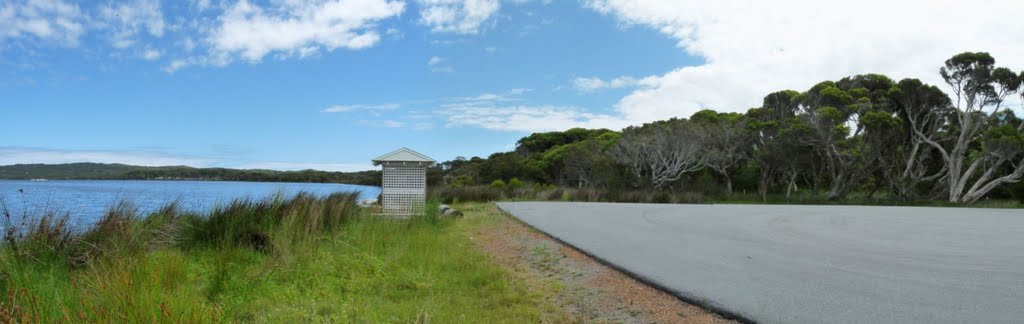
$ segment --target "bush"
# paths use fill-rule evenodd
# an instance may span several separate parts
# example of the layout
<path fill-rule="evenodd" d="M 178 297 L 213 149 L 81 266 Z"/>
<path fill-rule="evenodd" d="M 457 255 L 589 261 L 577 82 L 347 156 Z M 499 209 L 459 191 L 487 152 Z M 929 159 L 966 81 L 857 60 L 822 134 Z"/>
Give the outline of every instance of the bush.
<path fill-rule="evenodd" d="M 502 179 L 496 179 L 498 180 L 494 180 L 490 185 L 491 188 L 496 188 L 501 189 L 505 188 L 506 184 Z"/>
<path fill-rule="evenodd" d="M 525 185 L 522 181 L 517 178 L 512 178 L 507 185 L 508 188 L 513 190 L 522 188 Z"/>

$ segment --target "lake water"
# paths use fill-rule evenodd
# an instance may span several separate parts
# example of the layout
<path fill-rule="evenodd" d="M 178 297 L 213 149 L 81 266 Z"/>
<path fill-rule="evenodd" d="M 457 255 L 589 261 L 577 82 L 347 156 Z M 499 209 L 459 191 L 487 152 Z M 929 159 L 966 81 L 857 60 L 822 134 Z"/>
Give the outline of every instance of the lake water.
<path fill-rule="evenodd" d="M 256 182 L 200 181 L 53 180 L 45 181 L 0 180 L 0 198 L 14 217 L 21 215 L 39 215 L 46 211 L 69 212 L 73 225 L 80 226 L 93 223 L 102 213 L 119 200 L 130 200 L 144 213 L 151 211 L 177 200 L 182 208 L 193 211 L 206 211 L 219 204 L 227 203 L 236 198 L 263 198 L 279 193 L 292 196 L 301 191 L 323 196 L 336 192 L 361 191 L 360 200 L 375 199 L 382 190 L 378 187 L 341 184 L 315 183 L 278 183 Z"/>

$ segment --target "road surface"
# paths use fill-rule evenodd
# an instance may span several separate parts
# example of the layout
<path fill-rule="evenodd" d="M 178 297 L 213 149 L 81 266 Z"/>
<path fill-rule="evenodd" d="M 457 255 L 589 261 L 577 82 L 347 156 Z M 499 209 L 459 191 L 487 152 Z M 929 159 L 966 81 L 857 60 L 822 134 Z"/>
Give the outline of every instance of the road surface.
<path fill-rule="evenodd" d="M 747 320 L 766 323 L 1019 323 L 1024 322 L 1024 210 L 992 209 L 846 206 L 718 205 L 671 205 L 539 202 L 498 203 L 500 208 L 538 229 L 689 300 Z"/>

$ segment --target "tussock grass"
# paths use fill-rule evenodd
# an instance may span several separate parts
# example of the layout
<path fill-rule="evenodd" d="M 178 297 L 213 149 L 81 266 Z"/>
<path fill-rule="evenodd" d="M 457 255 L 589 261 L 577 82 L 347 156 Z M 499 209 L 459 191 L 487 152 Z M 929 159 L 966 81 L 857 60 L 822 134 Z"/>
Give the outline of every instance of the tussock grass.
<path fill-rule="evenodd" d="M 143 216 L 131 202 L 115 203 L 95 224 L 83 229 L 71 229 L 67 214 L 45 213 L 21 224 L 11 224 L 12 216 L 3 208 L 6 232 L 0 247 L 0 322 L 112 322 L 193 323 L 249 321 L 267 322 L 537 322 L 542 304 L 506 271 L 469 246 L 463 222 L 440 217 L 436 212 L 438 201 L 428 203 L 427 214 L 407 220 L 379 219 L 357 206 L 357 193 L 338 193 L 323 198 L 304 193 L 293 197 L 274 196 L 263 199 L 238 199 L 201 214 L 183 211 L 176 202 Z"/>

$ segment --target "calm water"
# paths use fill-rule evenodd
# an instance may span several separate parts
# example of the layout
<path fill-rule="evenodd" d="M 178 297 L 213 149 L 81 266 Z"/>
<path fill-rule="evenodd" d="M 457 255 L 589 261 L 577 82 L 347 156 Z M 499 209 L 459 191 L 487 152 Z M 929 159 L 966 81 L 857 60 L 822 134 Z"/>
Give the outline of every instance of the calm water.
<path fill-rule="evenodd" d="M 380 187 L 339 184 L 305 183 L 232 182 L 222 181 L 133 181 L 103 180 L 60 180 L 40 181 L 0 180 L 0 197 L 13 216 L 24 215 L 26 211 L 30 215 L 38 215 L 47 210 L 70 213 L 73 224 L 80 226 L 93 223 L 109 206 L 122 199 L 129 200 L 135 203 L 143 213 L 151 211 L 177 199 L 183 208 L 194 211 L 205 211 L 219 204 L 226 203 L 236 198 L 261 198 L 280 193 L 290 196 L 302 191 L 323 195 L 341 191 L 361 191 L 361 200 L 375 199 L 380 192 Z"/>

